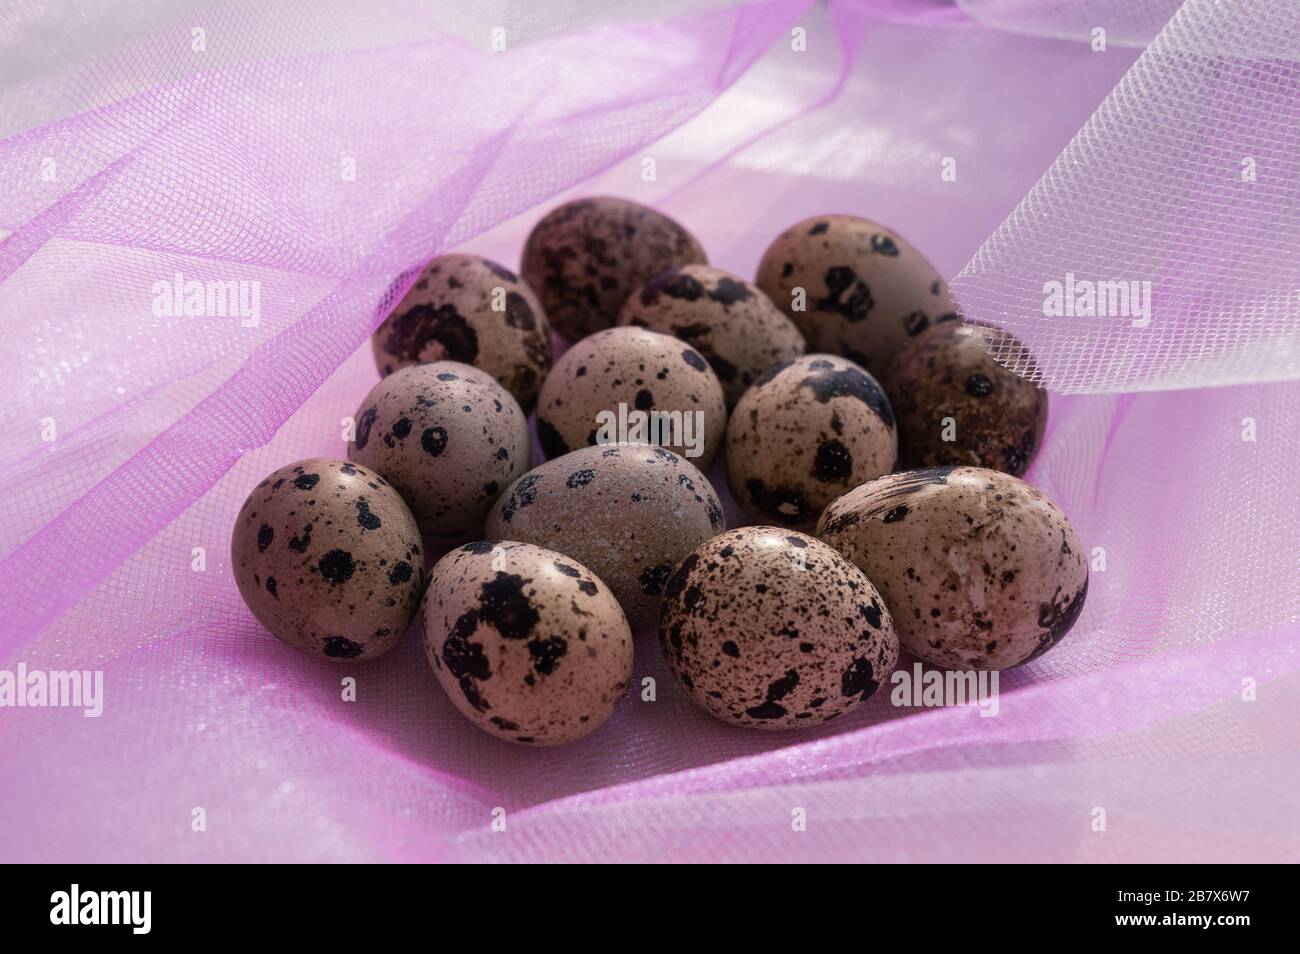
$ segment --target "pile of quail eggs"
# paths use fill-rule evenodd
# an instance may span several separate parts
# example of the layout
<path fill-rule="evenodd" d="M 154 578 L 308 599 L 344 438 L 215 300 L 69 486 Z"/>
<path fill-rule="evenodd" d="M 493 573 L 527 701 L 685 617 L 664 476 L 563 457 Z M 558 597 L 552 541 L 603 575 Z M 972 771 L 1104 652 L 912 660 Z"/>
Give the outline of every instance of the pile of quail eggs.
<path fill-rule="evenodd" d="M 538 222 L 524 245 L 521 276 L 479 256 L 452 253 L 431 261 L 372 337 L 380 381 L 359 404 L 346 459 L 308 459 L 282 467 L 253 488 L 234 525 L 231 556 L 239 590 L 254 616 L 276 637 L 308 654 L 350 662 L 390 652 L 418 612 L 429 666 L 452 702 L 473 724 L 502 739 L 539 746 L 571 742 L 597 729 L 614 711 L 633 673 L 633 627 L 657 621 L 661 649 L 681 689 L 707 712 L 736 725 L 776 730 L 818 723 L 858 707 L 887 680 L 902 651 L 934 666 L 971 670 L 1017 667 L 1052 648 L 1078 619 L 1087 589 L 1087 566 L 1079 539 L 1060 507 L 1020 478 L 1040 447 L 1047 415 L 1046 393 L 992 361 L 979 326 L 961 323 L 942 277 L 901 235 L 866 219 L 832 214 L 798 222 L 770 243 L 753 283 L 709 265 L 700 243 L 676 221 L 622 198 L 588 198 L 561 205 Z M 735 501 L 752 525 L 730 529 L 707 469 L 718 455 Z M 533 467 L 530 415 L 546 461 Z M 570 346 L 554 359 L 552 330 Z"/>

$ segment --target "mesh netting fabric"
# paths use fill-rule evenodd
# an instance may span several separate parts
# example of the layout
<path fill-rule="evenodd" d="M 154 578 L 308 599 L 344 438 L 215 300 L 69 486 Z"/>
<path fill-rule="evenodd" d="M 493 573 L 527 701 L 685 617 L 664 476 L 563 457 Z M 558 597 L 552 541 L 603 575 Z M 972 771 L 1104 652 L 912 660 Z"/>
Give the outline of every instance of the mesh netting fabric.
<path fill-rule="evenodd" d="M 58 11 L 21 3 L 0 24 L 0 316 L 5 329 L 0 528 L 2 665 L 103 670 L 104 714 L 91 720 L 72 708 L 0 711 L 0 843 L 5 860 L 1297 860 L 1295 708 L 1300 699 L 1294 474 L 1300 393 L 1283 348 L 1297 327 L 1295 137 L 1293 4 L 1255 2 L 1225 13 L 1193 0 L 1162 30 L 1169 2 L 1128 3 L 1113 32 L 1134 42 L 1095 53 L 1081 7 L 988 3 L 773 3 L 573 6 L 560 17 L 521 3 L 351 4 L 134 5 L 130 17 L 92 6 L 59 65 L 32 53 L 64 24 Z M 796 219 L 835 210 L 889 222 L 935 260 L 971 317 L 999 322 L 1029 344 L 1045 381 L 1072 394 L 1054 394 L 1045 448 L 1028 477 L 1066 509 L 1094 560 L 1089 601 L 1073 633 L 1050 654 L 1003 677 L 999 714 L 892 706 L 885 691 L 847 719 L 797 734 L 748 733 L 711 720 L 677 691 L 650 631 L 638 633 L 634 684 L 656 680 L 656 702 L 630 692 L 609 724 L 578 745 L 542 752 L 497 742 L 469 726 L 436 686 L 414 632 L 392 654 L 355 670 L 357 702 L 341 701 L 339 668 L 295 655 L 255 624 L 236 591 L 225 555 L 232 519 L 250 488 L 270 470 L 298 457 L 344 454 L 342 423 L 377 377 L 365 339 L 425 258 L 458 246 L 515 264 L 524 235 L 545 207 L 583 192 L 621 194 L 657 206 L 692 227 L 719 266 L 751 275 L 767 241 Z M 1158 284 L 1151 325 L 1042 316 L 1042 283 L 1065 272 Z M 178 272 L 199 280 L 260 282 L 260 321 L 152 315 L 150 288 Z M 1255 182 L 1240 180 L 1240 152 L 1257 158 Z M 643 179 L 641 157 L 656 158 L 657 179 Z M 1274 46 L 1244 49 L 1267 28 Z"/>
<path fill-rule="evenodd" d="M 1192 0 L 1181 7 L 1044 175 L 953 283 L 955 293 L 969 316 L 1004 328 L 993 350 L 1001 362 L 1054 390 L 1077 393 L 1158 389 L 1294 379 L 1300 371 L 1300 106 L 1300 5 L 1260 3 L 1219 4 L 1209 0 Z"/>

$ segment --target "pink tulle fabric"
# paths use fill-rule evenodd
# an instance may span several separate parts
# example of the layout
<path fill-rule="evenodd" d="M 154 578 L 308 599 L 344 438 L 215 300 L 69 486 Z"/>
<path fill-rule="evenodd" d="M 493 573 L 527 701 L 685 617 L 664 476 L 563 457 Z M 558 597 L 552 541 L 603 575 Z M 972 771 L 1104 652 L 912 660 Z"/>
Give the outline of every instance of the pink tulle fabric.
<path fill-rule="evenodd" d="M 0 859 L 8 861 L 1299 861 L 1300 590 L 1297 586 L 1300 277 L 1300 10 L 1289 0 L 1086 0 L 870 0 L 565 4 L 561 14 L 527 2 L 89 3 L 80 9 L 23 0 L 0 13 L 0 418 L 0 668 L 103 671 L 103 715 L 61 708 L 0 708 Z M 767 241 L 794 221 L 824 211 L 866 215 L 901 231 L 948 275 L 967 318 L 1001 324 L 1031 347 L 1034 375 L 1055 391 L 1044 449 L 1028 476 L 1067 510 L 1094 562 L 1082 619 L 1058 649 L 1002 678 L 999 711 L 894 706 L 885 690 L 843 721 L 791 734 L 744 732 L 693 708 L 671 680 L 651 631 L 638 633 L 634 686 L 610 722 L 580 744 L 541 752 L 497 741 L 469 726 L 439 691 L 414 632 L 390 655 L 361 667 L 326 665 L 296 654 L 261 630 L 241 602 L 227 564 L 230 523 L 250 488 L 276 466 L 310 455 L 344 456 L 344 422 L 377 377 L 366 340 L 425 260 L 443 250 L 470 249 L 515 266 L 526 231 L 547 207 L 581 193 L 619 194 L 656 206 L 690 226 L 719 266 L 751 276 Z M 1043 315 L 1043 284 L 1066 275 L 1151 282 L 1152 321 Z M 156 315 L 153 287 L 174 277 L 259 284 L 258 318 Z M 343 701 L 342 677 L 356 678 L 356 701 Z"/>

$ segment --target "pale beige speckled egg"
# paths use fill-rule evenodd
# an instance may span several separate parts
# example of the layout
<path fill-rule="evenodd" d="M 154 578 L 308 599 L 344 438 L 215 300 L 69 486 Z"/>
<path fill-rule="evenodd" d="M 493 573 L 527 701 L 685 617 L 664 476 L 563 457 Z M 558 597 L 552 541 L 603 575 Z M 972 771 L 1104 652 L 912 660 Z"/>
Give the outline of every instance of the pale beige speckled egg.
<path fill-rule="evenodd" d="M 512 395 L 486 372 L 460 363 L 444 361 L 405 367 L 380 381 L 361 404 L 356 415 L 355 440 L 349 445 L 349 458 L 382 474 L 409 504 L 422 531 L 433 541 L 444 545 L 480 536 L 484 515 L 502 490 L 530 467 L 531 443 L 525 415 Z"/>
<path fill-rule="evenodd" d="M 703 355 L 720 380 L 728 406 L 733 407 L 744 391 L 772 365 L 798 357 L 805 352 L 805 340 L 796 325 L 757 287 L 723 270 L 704 265 L 687 265 L 661 273 L 627 299 L 618 322 L 675 336 L 689 344 Z"/>
<path fill-rule="evenodd" d="M 700 353 L 676 338 L 639 328 L 621 327 L 599 332 L 574 344 L 564 353 L 545 382 L 537 406 L 538 439 L 549 459 L 581 447 L 624 440 L 660 443 L 705 471 L 721 446 L 726 427 L 727 413 L 721 383 Z M 647 424 L 656 415 L 670 426 L 661 429 L 660 439 L 632 432 L 638 419 Z"/>
<path fill-rule="evenodd" d="M 438 681 L 458 710 L 476 725 L 494 736 L 514 742 L 543 746 L 572 742 L 591 733 L 612 715 L 631 678 L 634 646 L 627 620 L 610 590 L 589 569 L 567 556 L 522 542 L 478 541 L 449 552 L 433 567 L 422 615 L 426 655 Z"/>
<path fill-rule="evenodd" d="M 816 353 L 771 368 L 743 396 L 733 412 L 728 429 L 726 460 L 729 485 L 739 505 L 754 519 L 811 531 L 822 508 L 847 490 L 890 471 L 896 462 L 897 442 L 892 411 L 887 397 L 873 377 L 848 359 Z"/>
<path fill-rule="evenodd" d="M 721 503 L 706 477 L 668 449 L 641 444 L 618 444 L 581 449 L 543 464 L 509 486 L 487 518 L 486 535 L 491 538 L 521 540 L 564 553 L 586 565 L 606 581 L 634 624 L 653 617 L 664 584 L 673 568 L 694 548 L 726 527 Z"/>
<path fill-rule="evenodd" d="M 846 215 L 824 215 L 803 220 L 777 237 L 766 251 L 758 268 L 757 283 L 801 328 L 811 349 L 847 356 L 878 377 L 886 372 L 889 362 L 906 341 L 939 322 L 958 319 L 946 283 L 927 259 L 897 233 L 870 220 Z"/>
<path fill-rule="evenodd" d="M 857 564 L 879 589 L 891 611 L 902 646 L 922 660 L 951 669 L 1006 669 L 1030 661 L 1055 646 L 1075 624 L 1082 610 L 1088 586 L 1088 563 L 1077 534 L 1064 513 L 1041 491 L 1014 477 L 984 468 L 940 467 L 892 474 L 857 488 L 830 505 L 821 518 L 817 535 Z"/>
<path fill-rule="evenodd" d="M 735 529 L 715 537 L 689 555 L 675 570 L 665 589 L 658 634 L 671 671 L 694 701 L 715 716 L 737 725 L 768 729 L 784 729 L 822 722 L 846 712 L 868 699 L 889 676 L 900 650 L 888 609 L 868 578 L 833 549 L 801 532 L 758 526 Z"/>
<path fill-rule="evenodd" d="M 525 408 L 534 400 L 551 363 L 550 329 L 543 309 L 532 290 L 508 269 L 484 257 L 468 254 L 447 254 L 429 262 L 411 288 L 372 337 L 372 347 L 381 376 L 410 365 L 441 360 L 452 360 L 477 367 L 495 377 Z"/>
<path fill-rule="evenodd" d="M 313 457 L 278 469 L 253 489 L 236 518 L 231 540 L 231 559 L 236 583 L 247 606 L 267 630 L 284 642 L 308 654 L 342 661 L 372 658 L 393 649 L 414 615 L 422 589 L 422 543 L 415 519 L 397 492 L 377 473 L 345 461 Z"/>
<path fill-rule="evenodd" d="M 625 300 L 636 289 L 662 271 L 679 265 L 708 262 L 704 251 L 697 239 L 676 221 L 644 205 L 621 198 L 597 197 L 573 200 L 552 210 L 537 223 L 526 240 L 521 269 L 524 280 L 537 292 L 555 330 L 570 342 L 613 325 Z"/>

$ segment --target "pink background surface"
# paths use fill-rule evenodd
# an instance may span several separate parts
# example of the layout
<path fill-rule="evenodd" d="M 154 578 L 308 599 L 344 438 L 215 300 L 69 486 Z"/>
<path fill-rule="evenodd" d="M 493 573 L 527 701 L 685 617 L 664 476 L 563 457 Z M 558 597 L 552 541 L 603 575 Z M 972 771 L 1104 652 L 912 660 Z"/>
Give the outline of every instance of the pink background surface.
<path fill-rule="evenodd" d="M 576 5 L 571 19 L 513 4 L 274 5 L 142 4 L 130 17 L 90 4 L 76 30 L 45 4 L 22 3 L 0 18 L 0 378 L 6 385 L 0 441 L 0 667 L 103 670 L 104 716 L 90 720 L 74 709 L 0 709 L 0 858 L 7 860 L 861 860 L 1298 860 L 1297 506 L 1297 276 L 1300 15 L 1287 2 L 1250 4 L 1237 22 L 1204 3 L 831 3 L 773 3 L 678 5 L 656 17 L 633 5 Z M 436 686 L 414 632 L 391 655 L 363 667 L 325 665 L 295 654 L 265 633 L 242 605 L 226 563 L 230 524 L 250 487 L 288 460 L 345 453 L 340 427 L 376 378 L 366 339 L 401 289 L 398 277 L 440 250 L 471 249 L 515 267 L 526 230 L 552 204 L 579 193 L 620 194 L 664 209 L 698 234 L 714 263 L 750 277 L 769 239 L 797 219 L 827 211 L 863 214 L 895 227 L 934 260 L 971 316 L 991 315 L 1033 343 L 1055 392 L 1046 442 L 1029 478 L 1066 508 L 1086 547 L 1106 550 L 1079 624 L 1054 652 L 1002 678 L 1001 713 L 893 707 L 886 693 L 830 726 L 787 734 L 750 733 L 714 721 L 687 702 L 669 676 L 651 632 L 638 633 L 634 681 L 657 680 L 657 702 L 630 692 L 612 721 L 578 745 L 540 752 L 499 742 L 467 725 Z M 1123 324 L 1048 323 L 1037 311 L 1042 281 L 1069 271 L 1150 278 L 1165 302 L 1145 338 Z M 188 278 L 261 282 L 262 320 L 153 317 L 151 285 L 180 271 Z M 1257 189 L 1243 194 L 1238 153 L 1258 158 Z M 1104 54 L 1088 45 L 1093 23 L 1113 24 Z M 486 52 L 491 25 L 506 29 L 507 52 Z M 340 701 L 342 676 L 357 678 L 357 702 Z M 790 49 L 793 27 L 807 29 L 807 52 Z M 642 157 L 656 158 L 657 181 L 642 181 Z M 957 181 L 940 179 L 943 157 L 956 158 Z M 41 442 L 43 419 L 54 418 L 59 439 Z M 207 831 L 191 831 L 193 808 L 206 810 Z M 206 571 L 191 570 L 193 547 L 206 549 Z M 506 809 L 506 831 L 491 830 L 493 808 Z"/>

